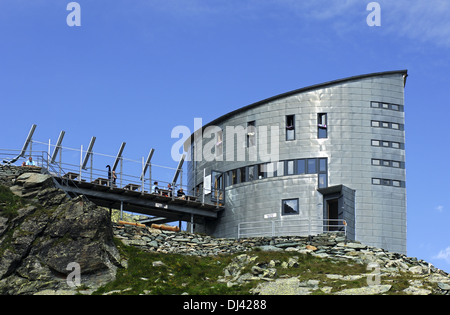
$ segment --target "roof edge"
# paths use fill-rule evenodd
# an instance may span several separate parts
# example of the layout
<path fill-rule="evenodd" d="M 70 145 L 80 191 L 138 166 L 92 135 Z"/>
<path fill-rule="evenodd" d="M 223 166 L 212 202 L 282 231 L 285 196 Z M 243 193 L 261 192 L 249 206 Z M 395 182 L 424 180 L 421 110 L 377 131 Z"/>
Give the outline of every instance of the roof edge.
<path fill-rule="evenodd" d="M 406 86 L 406 79 L 408 75 L 408 70 L 407 69 L 403 70 L 399 70 L 380 72 L 366 74 L 354 76 L 349 77 L 326 82 L 305 87 L 287 92 L 270 97 L 243 107 L 239 108 L 221 116 L 210 122 L 202 127 L 202 130 L 209 126 L 213 126 L 222 121 L 236 114 L 275 100 L 291 96 L 292 95 L 309 91 L 333 85 L 340 84 L 351 81 L 359 80 L 371 77 L 381 76 L 385 75 L 402 74 L 404 77 L 404 83 Z M 197 130 L 195 130 L 190 137 L 192 138 L 194 134 Z"/>

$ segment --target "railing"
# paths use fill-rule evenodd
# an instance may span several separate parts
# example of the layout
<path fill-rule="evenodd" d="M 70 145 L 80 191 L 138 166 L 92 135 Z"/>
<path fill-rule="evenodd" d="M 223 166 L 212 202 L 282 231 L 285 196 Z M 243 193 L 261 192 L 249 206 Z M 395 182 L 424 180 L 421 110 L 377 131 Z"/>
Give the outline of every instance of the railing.
<path fill-rule="evenodd" d="M 244 222 L 238 223 L 238 238 L 257 237 L 295 236 L 293 235 L 304 236 L 315 235 L 325 233 L 330 233 L 343 232 L 347 237 L 347 225 L 345 220 L 329 219 L 318 219 L 302 218 L 300 219 L 295 219 L 263 221 Z"/>
<path fill-rule="evenodd" d="M 147 175 L 143 173 L 145 165 L 144 158 L 140 161 L 120 157 L 117 168 L 114 172 L 111 168 L 116 156 L 91 152 L 90 162 L 83 170 L 82 165 L 82 161 L 87 151 L 80 149 L 75 149 L 63 147 L 59 147 L 59 151 L 58 156 L 53 163 L 50 160 L 50 155 L 51 145 L 33 140 L 33 151 L 27 152 L 24 156 L 18 157 L 20 150 L 12 150 L 0 149 L 0 164 L 7 165 L 24 166 L 31 156 L 35 166 L 46 168 L 50 174 L 54 176 L 70 180 L 72 182 L 93 182 L 113 188 L 120 188 L 138 191 L 143 193 L 150 192 L 154 182 L 158 182 L 158 187 L 164 189 L 170 184 L 174 184 L 170 180 L 177 169 L 176 168 L 157 165 L 150 163 L 147 166 Z M 182 187 L 187 195 L 187 187 L 182 185 L 182 170 L 180 170 L 179 180 L 172 189 L 175 196 L 178 189 Z M 48 146 L 48 150 L 36 149 L 40 145 Z M 155 176 L 165 176 L 167 180 L 161 180 Z M 98 168 L 97 164 L 103 164 L 103 168 Z M 105 166 L 110 164 L 110 169 Z"/>

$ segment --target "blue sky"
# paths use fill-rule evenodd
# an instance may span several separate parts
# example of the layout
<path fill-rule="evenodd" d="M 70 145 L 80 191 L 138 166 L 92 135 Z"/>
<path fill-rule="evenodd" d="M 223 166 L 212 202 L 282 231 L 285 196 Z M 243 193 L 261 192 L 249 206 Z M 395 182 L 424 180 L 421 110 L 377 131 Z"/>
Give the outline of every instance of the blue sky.
<path fill-rule="evenodd" d="M 60 130 L 65 130 L 64 146 L 73 147 L 87 146 L 92 135 L 97 137 L 95 152 L 115 155 L 122 141 L 126 142 L 125 156 L 139 160 L 155 147 L 154 163 L 174 167 L 177 163 L 171 159 L 171 148 L 177 139 L 171 139 L 171 130 L 179 124 L 194 129 L 194 117 L 200 117 L 206 123 L 230 111 L 277 94 L 314 84 L 366 73 L 405 69 L 409 71 L 405 97 L 408 213 L 408 255 L 423 259 L 450 272 L 450 199 L 448 179 L 450 170 L 447 158 L 450 154 L 446 118 L 450 116 L 447 92 L 450 87 L 450 2 L 446 0 L 378 1 L 381 8 L 381 27 L 369 27 L 366 22 L 368 1 L 358 0 L 335 1 L 261 0 L 78 0 L 81 10 L 81 26 L 69 27 L 66 22 L 68 0 L 0 0 L 0 148 L 20 149 L 32 124 L 38 124 L 34 139 L 45 142 L 50 139 L 55 142 Z"/>

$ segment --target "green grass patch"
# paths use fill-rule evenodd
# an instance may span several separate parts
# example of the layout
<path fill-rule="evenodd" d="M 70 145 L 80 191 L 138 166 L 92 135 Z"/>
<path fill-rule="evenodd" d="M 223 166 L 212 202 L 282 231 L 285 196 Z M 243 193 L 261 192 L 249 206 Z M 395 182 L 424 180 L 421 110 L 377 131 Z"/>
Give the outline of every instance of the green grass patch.
<path fill-rule="evenodd" d="M 0 215 L 7 218 L 11 219 L 17 216 L 18 215 L 17 210 L 24 206 L 25 202 L 19 197 L 13 194 L 8 187 L 0 185 Z"/>

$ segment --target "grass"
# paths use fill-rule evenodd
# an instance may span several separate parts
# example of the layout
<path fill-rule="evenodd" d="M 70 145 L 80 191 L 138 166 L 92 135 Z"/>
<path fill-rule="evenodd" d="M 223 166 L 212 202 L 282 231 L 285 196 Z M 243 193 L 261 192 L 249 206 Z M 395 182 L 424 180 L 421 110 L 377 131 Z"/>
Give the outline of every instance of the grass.
<path fill-rule="evenodd" d="M 0 185 L 0 215 L 9 219 L 11 219 L 17 216 L 18 215 L 17 210 L 24 206 L 25 202 L 19 197 L 13 194 L 8 187 Z"/>

